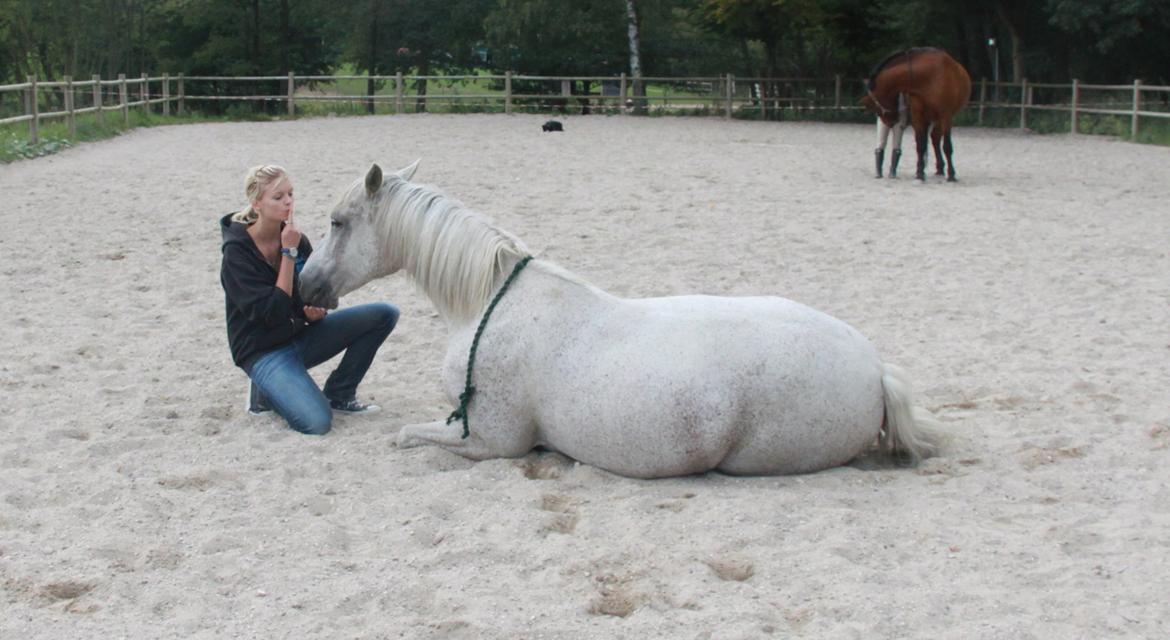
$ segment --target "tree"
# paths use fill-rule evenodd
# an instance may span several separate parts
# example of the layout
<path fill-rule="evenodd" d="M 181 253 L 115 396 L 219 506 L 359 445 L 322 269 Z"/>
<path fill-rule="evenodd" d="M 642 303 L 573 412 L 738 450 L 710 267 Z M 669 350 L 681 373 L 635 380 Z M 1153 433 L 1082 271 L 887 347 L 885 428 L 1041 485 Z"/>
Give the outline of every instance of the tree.
<path fill-rule="evenodd" d="M 629 68 L 633 83 L 633 92 L 640 109 L 644 108 L 645 88 L 641 80 L 642 76 L 638 14 L 635 0 L 626 0 L 627 20 L 627 32 L 629 44 Z"/>
<path fill-rule="evenodd" d="M 1110 82 L 1137 77 L 1159 84 L 1170 84 L 1170 72 L 1165 64 L 1170 57 L 1170 41 L 1165 36 L 1170 33 L 1170 3 L 1158 0 L 1133 0 L 1108 4 L 1087 0 L 1048 0 L 1045 7 L 1049 16 L 1049 23 L 1065 37 L 1060 39 L 1088 45 L 1072 47 L 1069 57 L 1069 75 L 1102 82 Z"/>
<path fill-rule="evenodd" d="M 580 0 L 568 3 L 557 0 L 501 0 L 488 16 L 485 25 L 492 66 L 498 69 L 541 75 L 615 75 L 625 70 L 628 62 L 627 15 L 624 0 Z"/>
<path fill-rule="evenodd" d="M 745 43 L 750 39 L 762 43 L 764 50 L 764 75 L 769 78 L 778 77 L 784 60 L 798 63 L 791 70 L 799 74 L 800 70 L 799 61 L 806 43 L 803 32 L 814 29 L 821 19 L 820 6 L 813 0 L 702 0 L 698 10 L 700 18 L 705 24 Z M 780 88 L 775 82 L 764 82 L 762 86 L 765 111 L 765 117 L 775 117 L 779 112 L 777 103 L 773 100 L 770 106 L 767 100 L 779 98 Z M 792 55 L 786 56 L 781 55 L 787 50 Z"/>
<path fill-rule="evenodd" d="M 449 0 L 442 2 L 427 0 L 371 0 L 349 14 L 348 19 L 353 26 L 353 36 L 347 39 L 345 60 L 354 64 L 356 68 L 374 75 L 392 72 L 415 72 L 423 76 L 439 73 L 453 73 L 473 68 L 476 64 L 475 45 L 483 40 L 483 23 L 493 0 Z M 416 86 L 419 97 L 418 110 L 426 109 L 422 97 L 427 93 L 427 79 L 420 79 Z"/>

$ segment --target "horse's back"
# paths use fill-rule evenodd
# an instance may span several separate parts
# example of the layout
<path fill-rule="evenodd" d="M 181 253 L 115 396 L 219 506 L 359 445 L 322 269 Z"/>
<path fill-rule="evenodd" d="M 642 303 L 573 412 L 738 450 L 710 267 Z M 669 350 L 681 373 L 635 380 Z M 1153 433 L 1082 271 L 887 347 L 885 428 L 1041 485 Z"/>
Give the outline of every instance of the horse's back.
<path fill-rule="evenodd" d="M 968 72 L 961 64 L 945 51 L 937 50 L 930 54 L 930 63 L 934 68 L 930 75 L 931 79 L 928 91 L 938 96 L 932 100 L 934 109 L 939 112 L 939 116 L 948 117 L 959 111 L 969 101 L 971 90 L 971 80 Z"/>

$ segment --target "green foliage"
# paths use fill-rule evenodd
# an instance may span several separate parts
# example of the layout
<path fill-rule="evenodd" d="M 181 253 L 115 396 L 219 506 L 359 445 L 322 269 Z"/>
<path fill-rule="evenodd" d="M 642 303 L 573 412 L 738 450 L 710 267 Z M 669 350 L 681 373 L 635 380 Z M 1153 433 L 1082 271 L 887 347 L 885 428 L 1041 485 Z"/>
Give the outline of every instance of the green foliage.
<path fill-rule="evenodd" d="M 456 72 L 473 68 L 482 61 L 475 46 L 483 40 L 483 22 L 493 4 L 492 0 L 447 0 L 440 2 L 429 0 L 365 0 L 336 7 L 334 17 L 344 25 L 345 34 L 342 59 L 360 71 L 367 71 L 378 75 L 419 69 L 422 74 Z"/>
<path fill-rule="evenodd" d="M 628 46 L 626 36 L 626 13 L 624 0 L 579 0 L 572 2 L 557 0 L 501 0 L 485 21 L 486 40 L 491 54 L 490 66 L 498 70 L 513 70 L 524 74 L 593 76 L 614 75 L 626 70 L 628 63 Z"/>
<path fill-rule="evenodd" d="M 52 154 L 72 146 L 70 140 L 57 138 L 43 138 L 37 144 L 16 136 L 10 132 L 6 132 L 3 138 L 0 138 L 0 162 L 10 162 L 17 159 L 29 159 Z"/>
<path fill-rule="evenodd" d="M 1130 0 L 1106 3 L 1095 0 L 1047 0 L 1045 6 L 1050 22 L 1059 32 L 1062 39 L 1077 44 L 1069 51 L 1072 76 L 1093 81 L 1109 82 L 1136 77 L 1158 84 L 1170 84 L 1170 71 L 1165 63 L 1170 57 L 1170 4 L 1164 0 Z"/>

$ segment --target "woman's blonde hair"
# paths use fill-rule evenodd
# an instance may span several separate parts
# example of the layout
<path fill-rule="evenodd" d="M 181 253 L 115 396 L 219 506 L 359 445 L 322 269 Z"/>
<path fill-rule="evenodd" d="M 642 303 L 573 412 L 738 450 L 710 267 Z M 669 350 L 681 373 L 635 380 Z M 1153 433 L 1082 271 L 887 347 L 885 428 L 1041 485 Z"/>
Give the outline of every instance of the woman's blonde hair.
<path fill-rule="evenodd" d="M 258 214 L 253 208 L 251 203 L 258 200 L 266 189 L 271 185 L 286 179 L 288 175 L 284 168 L 276 165 L 259 165 L 249 169 L 245 175 L 244 182 L 245 192 L 248 202 L 247 206 L 232 216 L 233 221 L 249 225 L 255 222 L 258 218 Z"/>

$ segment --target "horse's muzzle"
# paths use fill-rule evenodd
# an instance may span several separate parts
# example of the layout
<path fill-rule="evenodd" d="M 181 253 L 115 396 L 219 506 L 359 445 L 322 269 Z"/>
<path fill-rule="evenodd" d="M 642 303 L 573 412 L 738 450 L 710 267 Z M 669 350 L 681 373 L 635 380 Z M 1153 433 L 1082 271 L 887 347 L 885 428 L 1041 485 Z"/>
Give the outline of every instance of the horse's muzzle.
<path fill-rule="evenodd" d="M 302 300 L 308 305 L 329 309 L 336 309 L 339 301 L 337 296 L 330 291 L 327 285 L 311 283 L 306 283 L 302 280 L 300 284 L 300 292 Z"/>

